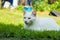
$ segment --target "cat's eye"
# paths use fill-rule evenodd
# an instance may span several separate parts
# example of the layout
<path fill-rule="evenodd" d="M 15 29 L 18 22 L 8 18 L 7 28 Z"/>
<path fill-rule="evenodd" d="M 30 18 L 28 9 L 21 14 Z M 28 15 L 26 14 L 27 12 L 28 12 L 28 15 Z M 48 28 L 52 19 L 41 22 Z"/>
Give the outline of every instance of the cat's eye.
<path fill-rule="evenodd" d="M 26 17 L 23 18 L 26 19 Z"/>
<path fill-rule="evenodd" d="M 32 18 L 27 18 L 30 19 Z"/>

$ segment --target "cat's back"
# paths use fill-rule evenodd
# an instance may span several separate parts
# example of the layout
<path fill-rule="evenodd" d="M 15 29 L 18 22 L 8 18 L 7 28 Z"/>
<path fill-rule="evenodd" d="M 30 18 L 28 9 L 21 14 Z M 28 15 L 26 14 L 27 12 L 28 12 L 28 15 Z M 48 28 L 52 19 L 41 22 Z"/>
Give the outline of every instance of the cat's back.
<path fill-rule="evenodd" d="M 38 18 L 37 17 L 36 22 L 38 22 L 38 23 L 41 28 L 41 29 L 52 30 L 59 30 L 60 28 L 58 24 L 56 23 L 54 19 L 50 18 L 45 18 L 41 17 L 43 18 Z"/>
<path fill-rule="evenodd" d="M 48 22 L 53 22 L 51 21 L 55 22 L 54 19 L 45 17 L 40 17 L 42 18 L 36 18 L 36 22 L 37 22 L 41 23 L 39 22 L 43 23 Z"/>
<path fill-rule="evenodd" d="M 45 22 L 55 22 L 54 19 L 45 17 L 46 18 L 42 17 L 40 18 L 36 18 L 36 21 L 44 23 Z"/>

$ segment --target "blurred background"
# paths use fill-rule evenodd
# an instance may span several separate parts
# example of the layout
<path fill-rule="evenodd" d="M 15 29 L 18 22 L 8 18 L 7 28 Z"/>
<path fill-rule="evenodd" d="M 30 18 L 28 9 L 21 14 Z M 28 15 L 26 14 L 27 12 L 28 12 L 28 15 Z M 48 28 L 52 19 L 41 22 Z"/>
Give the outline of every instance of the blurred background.
<path fill-rule="evenodd" d="M 23 27 L 24 26 L 24 22 L 23 22 L 23 12 L 24 11 L 23 9 L 26 4 L 26 2 L 29 6 L 32 6 L 33 10 L 35 9 L 37 11 L 37 17 L 50 17 L 53 18 L 59 26 L 60 25 L 60 0 L 28 0 L 27 2 L 26 0 L 0 0 L 0 37 L 26 37 L 27 38 L 27 37 L 32 37 L 35 38 L 35 35 L 36 35 L 36 38 L 38 35 L 36 32 L 35 35 L 31 34 L 28 35 L 28 33 L 30 33 L 30 32 L 26 32 L 27 34 L 24 35 L 25 32 L 24 31 L 23 32 L 21 31 L 21 27 Z M 51 33 L 51 35 L 55 36 L 53 34 L 55 33 Z M 48 36 L 44 36 L 44 37 L 48 37 Z M 42 37 L 43 35 L 39 36 Z M 44 34 L 44 35 L 47 35 L 47 34 Z M 60 37 L 59 35 L 57 37 Z M 43 34 L 44 32 L 42 33 L 41 34 Z M 58 34 L 58 33 L 57 33 Z M 40 35 L 40 34 L 39 35 Z M 50 35 L 50 34 L 49 34 Z M 31 35 L 31 36 L 30 36 Z M 33 35 L 33 36 L 32 35 Z M 52 37 L 52 36 L 51 37 Z"/>

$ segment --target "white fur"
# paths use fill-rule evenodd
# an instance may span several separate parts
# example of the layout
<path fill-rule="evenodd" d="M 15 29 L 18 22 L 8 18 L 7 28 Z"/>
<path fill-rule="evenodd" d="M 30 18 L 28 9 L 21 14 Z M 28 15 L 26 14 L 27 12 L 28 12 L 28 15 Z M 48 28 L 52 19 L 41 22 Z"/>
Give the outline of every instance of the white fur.
<path fill-rule="evenodd" d="M 40 31 L 49 30 L 60 30 L 60 28 L 53 19 L 49 18 L 39 18 L 41 19 L 37 18 L 36 19 L 34 22 L 35 23 L 30 26 L 26 26 L 28 25 L 24 24 L 24 28 L 26 29 L 37 30 L 42 30 Z"/>
<path fill-rule="evenodd" d="M 29 13 L 27 13 L 24 15 L 24 17 L 28 18 L 28 17 L 31 17 L 31 20 L 28 20 L 28 19 L 24 19 L 24 21 L 27 21 L 29 23 L 30 21 L 33 20 L 33 23 L 31 25 L 28 25 L 28 24 L 24 23 L 24 29 L 29 29 L 29 30 L 36 30 L 36 31 L 45 31 L 45 30 L 60 30 L 60 28 L 57 24 L 52 18 L 36 18 L 35 16 L 31 15 L 31 13 L 29 14 Z M 28 21 L 29 21 L 29 22 Z"/>

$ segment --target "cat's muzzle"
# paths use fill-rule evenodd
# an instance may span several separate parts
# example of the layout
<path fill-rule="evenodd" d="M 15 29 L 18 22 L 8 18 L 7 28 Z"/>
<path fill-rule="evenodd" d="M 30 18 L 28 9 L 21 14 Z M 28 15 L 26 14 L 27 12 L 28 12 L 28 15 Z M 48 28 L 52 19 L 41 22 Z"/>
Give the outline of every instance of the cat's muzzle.
<path fill-rule="evenodd" d="M 25 20 L 25 24 L 28 24 L 27 20 L 26 22 Z"/>

